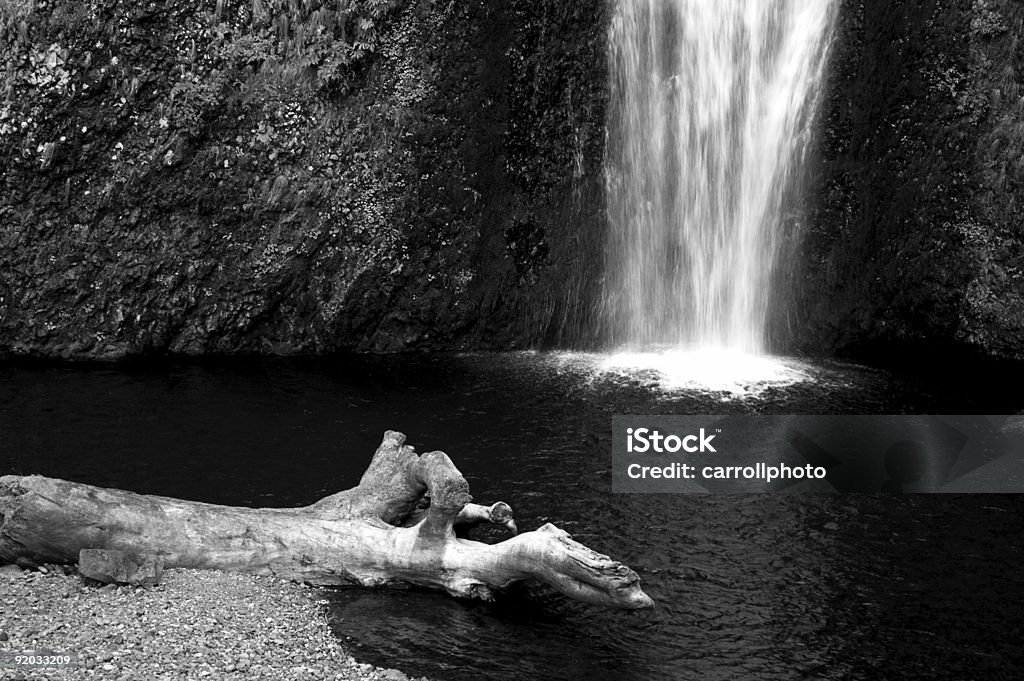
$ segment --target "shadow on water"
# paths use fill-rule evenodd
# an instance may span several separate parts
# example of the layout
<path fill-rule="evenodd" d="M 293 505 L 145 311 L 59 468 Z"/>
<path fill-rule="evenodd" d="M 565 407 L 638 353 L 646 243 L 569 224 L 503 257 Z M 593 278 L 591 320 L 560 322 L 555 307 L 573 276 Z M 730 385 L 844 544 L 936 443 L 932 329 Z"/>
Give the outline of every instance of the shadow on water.
<path fill-rule="evenodd" d="M 333 628 L 359 658 L 364 651 L 367 658 L 386 666 L 395 664 L 396 660 L 415 658 L 432 661 L 428 669 L 417 663 L 410 671 L 448 679 L 480 678 L 482 661 L 486 660 L 486 675 L 491 678 L 551 678 L 554 670 L 563 670 L 564 679 L 610 675 L 620 679 L 641 678 L 642 658 L 607 641 L 603 641 L 587 613 L 564 603 L 555 595 L 511 593 L 494 604 L 465 603 L 440 594 L 415 591 L 366 591 L 338 590 L 329 596 Z M 353 623 L 357 627 L 371 627 L 376 631 L 367 638 L 353 631 Z M 641 615 L 624 615 L 626 627 L 631 619 L 639 623 Z M 373 623 L 367 621 L 367 613 L 372 613 Z"/>
<path fill-rule="evenodd" d="M 611 415 L 622 413 L 928 413 L 1020 410 L 1021 397 L 995 398 L 947 384 L 904 380 L 882 372 L 837 363 L 805 363 L 808 381 L 769 388 L 748 399 L 698 390 L 665 391 L 651 374 L 601 374 L 584 356 L 522 354 L 160 364 L 110 367 L 0 366 L 0 473 L 38 473 L 96 484 L 227 504 L 270 506 L 302 505 L 357 482 L 385 428 L 405 431 L 418 450 L 444 449 L 464 473 L 478 502 L 509 501 L 523 530 L 553 521 L 580 541 L 635 567 L 658 607 L 650 612 L 620 613 L 585 606 L 534 587 L 489 604 L 465 603 L 422 591 L 341 589 L 328 592 L 333 629 L 360 660 L 449 681 L 500 679 L 916 679 L 1017 678 L 1024 670 L 1019 639 L 1024 630 L 1023 505 L 1020 496 L 712 496 L 611 494 Z"/>

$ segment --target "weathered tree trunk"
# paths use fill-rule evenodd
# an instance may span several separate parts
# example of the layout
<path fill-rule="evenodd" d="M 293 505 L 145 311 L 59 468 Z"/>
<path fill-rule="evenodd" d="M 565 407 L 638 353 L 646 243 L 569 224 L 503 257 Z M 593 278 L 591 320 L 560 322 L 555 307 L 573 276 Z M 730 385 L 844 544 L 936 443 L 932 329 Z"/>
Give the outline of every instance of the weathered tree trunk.
<path fill-rule="evenodd" d="M 38 476 L 7 476 L 0 478 L 0 564 L 72 563 L 83 548 L 97 548 L 162 554 L 167 567 L 195 567 L 274 575 L 318 585 L 358 584 L 372 586 L 401 582 L 442 589 L 455 596 L 487 599 L 516 581 L 537 579 L 574 598 L 596 604 L 626 608 L 651 607 L 634 571 L 573 541 L 568 534 L 550 524 L 492 545 L 456 537 L 455 524 L 493 521 L 515 530 L 510 508 L 501 501 L 489 507 L 471 504 L 466 480 L 443 452 L 415 453 L 400 432 L 388 431 L 357 487 L 327 497 L 305 508 L 261 509 L 221 506 L 96 487 Z"/>

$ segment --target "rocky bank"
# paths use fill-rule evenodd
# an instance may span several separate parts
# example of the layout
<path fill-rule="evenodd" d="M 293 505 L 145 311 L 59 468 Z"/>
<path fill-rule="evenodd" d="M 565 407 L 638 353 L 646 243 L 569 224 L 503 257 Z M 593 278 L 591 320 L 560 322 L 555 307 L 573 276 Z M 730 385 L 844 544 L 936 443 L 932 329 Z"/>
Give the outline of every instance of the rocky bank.
<path fill-rule="evenodd" d="M 0 676 L 6 679 L 103 679 L 120 680 L 235 679 L 365 681 L 409 681 L 400 670 L 380 669 L 354 661 L 331 633 L 317 590 L 271 578 L 207 571 L 176 569 L 166 570 L 162 584 L 152 588 L 84 585 L 79 577 L 55 566 L 23 572 L 15 566 L 0 567 L 0 652 L 44 649 L 55 654 L 76 654 L 76 667 L 0 668 Z"/>

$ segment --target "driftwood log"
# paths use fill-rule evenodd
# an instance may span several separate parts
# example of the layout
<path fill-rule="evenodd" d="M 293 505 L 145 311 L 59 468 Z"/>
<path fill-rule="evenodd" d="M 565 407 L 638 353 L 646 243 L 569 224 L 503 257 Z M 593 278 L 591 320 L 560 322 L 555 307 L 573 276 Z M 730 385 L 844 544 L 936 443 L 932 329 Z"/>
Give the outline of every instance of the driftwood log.
<path fill-rule="evenodd" d="M 633 609 L 653 606 L 633 570 L 572 540 L 567 533 L 549 524 L 492 545 L 455 536 L 455 525 L 488 521 L 516 530 L 509 505 L 499 502 L 489 506 L 472 504 L 466 480 L 443 451 L 417 454 L 400 432 L 388 431 L 357 487 L 327 497 L 307 507 L 282 509 L 231 507 L 128 492 L 38 476 L 7 476 L 0 478 L 0 564 L 74 563 L 82 549 L 94 548 L 163 555 L 166 567 L 207 568 L 278 576 L 317 585 L 354 584 L 376 586 L 399 582 L 442 589 L 457 597 L 488 599 L 514 582 L 536 579 L 571 597 L 594 604 Z"/>

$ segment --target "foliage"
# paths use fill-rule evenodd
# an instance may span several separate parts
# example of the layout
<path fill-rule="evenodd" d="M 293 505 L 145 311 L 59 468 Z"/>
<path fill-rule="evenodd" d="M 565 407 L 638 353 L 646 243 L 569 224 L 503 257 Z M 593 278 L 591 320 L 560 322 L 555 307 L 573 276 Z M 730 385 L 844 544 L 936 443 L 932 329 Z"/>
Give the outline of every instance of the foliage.
<path fill-rule="evenodd" d="M 513 7 L 520 19 L 519 26 L 507 54 L 515 85 L 510 93 L 511 107 L 515 114 L 510 121 L 506 145 L 508 170 L 525 188 L 548 190 L 567 179 L 599 174 L 604 131 L 604 100 L 606 92 L 605 33 L 593 29 L 604 25 L 607 5 L 604 1 L 566 2 L 546 0 L 542 2 L 514 2 Z"/>

